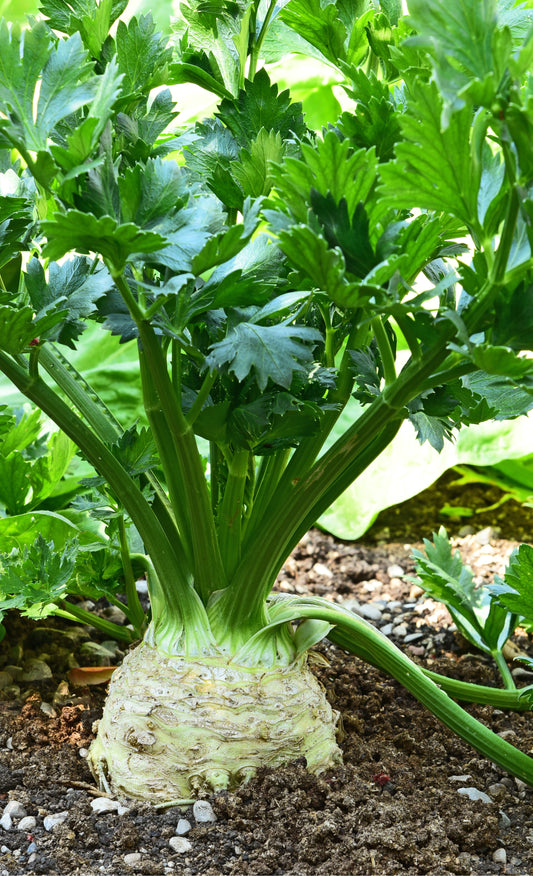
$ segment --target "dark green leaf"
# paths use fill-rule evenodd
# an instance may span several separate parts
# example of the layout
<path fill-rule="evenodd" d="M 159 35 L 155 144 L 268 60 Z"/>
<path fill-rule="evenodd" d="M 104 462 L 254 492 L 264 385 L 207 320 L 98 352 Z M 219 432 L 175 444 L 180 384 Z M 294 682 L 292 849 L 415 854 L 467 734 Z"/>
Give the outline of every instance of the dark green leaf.
<path fill-rule="evenodd" d="M 225 99 L 221 101 L 216 115 L 230 130 L 240 145 L 249 146 L 255 141 L 260 131 L 264 129 L 268 133 L 278 133 L 283 140 L 301 137 L 306 133 L 301 104 L 292 102 L 288 91 L 279 92 L 278 86 L 270 82 L 268 74 L 263 67 L 256 75 L 253 81 L 246 80 L 244 89 L 240 90 L 237 99 Z"/>
<path fill-rule="evenodd" d="M 97 252 L 119 272 L 131 256 L 140 253 L 152 253 L 166 246 L 167 242 L 161 235 L 148 231 L 143 231 L 134 223 L 120 224 L 110 216 L 104 216 L 98 219 L 94 215 L 76 210 L 69 210 L 63 214 L 57 213 L 54 219 L 42 223 L 43 230 L 48 239 L 44 249 L 45 256 L 57 260 L 69 252 L 76 251 L 83 253 Z"/>
<path fill-rule="evenodd" d="M 265 389 L 269 380 L 289 390 L 295 372 L 307 373 L 312 363 L 312 349 L 322 339 L 318 331 L 306 327 L 286 325 L 260 326 L 252 324 L 239 323 L 223 341 L 212 345 L 210 353 L 206 359 L 206 363 L 211 370 L 226 367 L 241 382 L 252 373 L 261 391 Z"/>
<path fill-rule="evenodd" d="M 127 24 L 123 21 L 119 22 L 116 35 L 116 46 L 118 66 L 119 70 L 124 76 L 122 85 L 124 93 L 129 96 L 139 93 L 147 93 L 153 88 L 165 83 L 165 69 L 172 59 L 172 52 L 166 46 L 166 42 L 161 33 L 157 32 L 152 16 L 148 13 L 137 19 L 134 15 Z"/>
<path fill-rule="evenodd" d="M 525 618 L 529 622 L 533 622 L 533 547 L 528 544 L 522 544 L 519 548 L 514 550 L 509 560 L 509 564 L 504 576 L 503 582 L 499 579 L 491 588 L 499 603 L 509 610 Z"/>
<path fill-rule="evenodd" d="M 400 121 L 404 137 L 396 146 L 396 160 L 381 167 L 382 186 L 380 193 L 384 204 L 393 208 L 405 207 L 411 210 L 414 206 L 440 213 L 445 211 L 459 218 L 469 227 L 477 215 L 477 200 L 480 180 L 472 163 L 470 151 L 470 140 L 472 113 L 469 105 L 453 114 L 446 129 L 442 128 L 441 120 L 442 100 L 435 82 L 425 85 L 419 83 L 409 98 L 406 110 Z"/>

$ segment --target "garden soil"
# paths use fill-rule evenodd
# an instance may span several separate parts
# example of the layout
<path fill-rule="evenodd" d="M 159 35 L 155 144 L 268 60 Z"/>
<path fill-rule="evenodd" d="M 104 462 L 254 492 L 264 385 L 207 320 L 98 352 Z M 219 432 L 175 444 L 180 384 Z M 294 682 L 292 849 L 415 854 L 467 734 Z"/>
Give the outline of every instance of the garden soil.
<path fill-rule="evenodd" d="M 309 775 L 300 761 L 276 771 L 265 770 L 241 789 L 209 798 L 216 821 L 197 823 L 190 808 L 155 809 L 137 804 L 97 814 L 92 805 L 99 798 L 84 757 L 103 706 L 106 685 L 74 687 L 68 673 L 73 666 L 87 664 L 101 638 L 95 631 L 73 627 L 57 618 L 35 623 L 13 616 L 0 651 L 0 810 L 15 800 L 31 820 L 20 823 L 21 809 L 0 828 L 0 874 L 71 874 L 75 876 L 162 874 L 221 876 L 376 874 L 533 874 L 533 791 L 476 753 L 444 727 L 393 680 L 328 643 L 319 646 L 313 665 L 342 721 L 344 765 L 317 776 Z M 341 542 L 315 529 L 304 538 L 286 565 L 276 586 L 284 592 L 313 592 L 336 602 L 351 600 L 372 607 L 380 625 L 392 623 L 397 643 L 419 663 L 450 676 L 479 683 L 499 683 L 490 661 L 458 636 L 446 611 L 403 576 L 413 573 L 411 549 L 444 522 L 479 581 L 491 581 L 517 541 L 533 541 L 533 511 L 510 501 L 486 511 L 501 495 L 485 485 L 458 489 L 449 474 L 433 488 L 403 506 L 387 510 L 360 542 Z M 475 705 L 469 711 L 524 751 L 533 753 L 533 714 L 513 714 Z M 516 650 L 533 653 L 529 637 L 521 630 L 513 639 Z M 183 842 L 175 842 L 178 820 L 189 820 L 190 830 L 182 822 Z M 521 686 L 533 680 L 515 662 Z M 445 506 L 458 507 L 462 516 L 441 515 Z M 59 815 L 59 823 L 50 829 L 49 815 Z"/>

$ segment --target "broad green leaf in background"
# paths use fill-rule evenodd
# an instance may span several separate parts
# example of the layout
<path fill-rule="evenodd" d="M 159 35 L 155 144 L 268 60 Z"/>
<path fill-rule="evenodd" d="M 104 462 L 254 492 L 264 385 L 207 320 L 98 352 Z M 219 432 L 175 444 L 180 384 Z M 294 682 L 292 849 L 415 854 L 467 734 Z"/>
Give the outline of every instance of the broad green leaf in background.
<path fill-rule="evenodd" d="M 531 453 L 531 437 L 533 430 L 533 416 L 500 423 L 490 422 L 464 428 L 459 431 L 455 443 L 445 442 L 442 452 L 438 455 L 430 445 L 418 443 L 411 423 L 404 423 L 390 446 L 358 478 L 319 520 L 319 525 L 336 536 L 348 540 L 360 538 L 373 522 L 381 510 L 408 499 L 430 486 L 447 470 L 457 465 L 492 466 L 503 460 L 519 459 Z M 352 400 L 341 416 L 332 438 L 354 420 L 359 406 Z"/>

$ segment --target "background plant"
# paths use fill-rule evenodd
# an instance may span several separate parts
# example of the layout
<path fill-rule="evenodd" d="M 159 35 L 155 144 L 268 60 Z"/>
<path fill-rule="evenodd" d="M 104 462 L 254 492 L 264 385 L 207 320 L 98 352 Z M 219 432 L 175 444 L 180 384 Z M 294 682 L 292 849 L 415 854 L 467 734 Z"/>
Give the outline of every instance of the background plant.
<path fill-rule="evenodd" d="M 325 635 L 392 673 L 451 727 L 499 763 L 533 782 L 531 760 L 463 712 L 440 688 L 466 699 L 524 708 L 529 701 L 514 691 L 489 691 L 439 678 L 439 687 L 370 625 L 324 600 L 271 594 L 278 570 L 306 530 L 391 442 L 406 419 L 436 448 L 463 425 L 491 420 L 505 396 L 507 417 L 516 417 L 531 408 L 531 330 L 527 321 L 533 265 L 530 242 L 530 12 L 523 4 L 414 2 L 405 20 L 397 3 L 291 1 L 281 8 L 266 2 L 190 2 L 184 2 L 171 45 L 146 15 L 117 22 L 125 4 L 42 4 L 43 17 L 21 39 L 16 29 L 0 26 L 0 122 L 4 231 L 0 253 L 0 370 L 72 440 L 97 473 L 96 488 L 129 532 L 138 534 L 149 575 L 152 619 L 143 643 L 116 674 L 91 761 L 102 786 L 120 793 L 166 800 L 242 781 L 263 759 L 277 763 L 303 753 L 314 770 L 335 762 L 334 719 L 305 670 L 305 652 Z M 67 359 L 89 322 L 136 350 L 146 422 L 124 421 Z M 295 48 L 335 68 L 355 105 L 319 136 L 307 126 L 302 107 L 272 81 L 261 59 L 276 46 L 280 56 Z M 37 579 L 46 553 L 51 587 L 61 583 L 79 548 L 71 541 L 62 553 L 53 540 L 2 560 L 8 580 L 22 567 Z M 216 115 L 180 131 L 171 86 L 194 82 L 217 101 Z M 360 404 L 358 414 L 328 446 L 327 441 L 352 397 Z M 191 748 L 200 713 L 210 715 L 216 726 Z M 132 582 L 127 531 L 119 540 L 125 583 Z M 261 692 L 253 707 L 234 708 L 245 685 Z M 160 697 L 179 666 L 185 668 L 174 700 Z M 263 722 L 259 705 L 267 676 L 274 691 Z M 400 335 L 410 350 L 406 364 L 397 365 L 396 350 Z M 430 283 L 424 292 L 414 285 L 422 274 Z M 281 720 L 280 741 L 268 733 Z"/>

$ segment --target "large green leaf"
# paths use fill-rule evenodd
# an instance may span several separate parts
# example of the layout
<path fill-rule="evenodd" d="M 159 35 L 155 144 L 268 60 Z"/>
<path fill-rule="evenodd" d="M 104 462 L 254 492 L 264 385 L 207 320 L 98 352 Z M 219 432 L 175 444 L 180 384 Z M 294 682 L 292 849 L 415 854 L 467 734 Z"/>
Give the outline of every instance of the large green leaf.
<path fill-rule="evenodd" d="M 289 390 L 295 372 L 307 373 L 312 363 L 312 349 L 322 338 L 318 331 L 303 326 L 285 325 L 263 326 L 245 323 L 240 323 L 232 329 L 224 340 L 213 345 L 205 363 L 212 369 L 219 369 L 225 367 L 234 374 L 238 381 L 243 381 L 251 372 L 262 392 L 270 381 Z"/>
<path fill-rule="evenodd" d="M 522 417 L 513 421 L 484 423 L 461 429 L 454 444 L 446 441 L 440 455 L 428 444 L 419 445 L 412 424 L 407 422 L 403 424 L 397 436 L 386 450 L 357 479 L 320 519 L 319 525 L 339 538 L 354 539 L 361 537 L 383 509 L 407 500 L 431 485 L 449 468 L 461 464 L 480 466 L 490 466 L 507 459 L 518 459 L 531 453 L 531 439 L 532 417 Z M 352 423 L 361 411 L 360 406 L 353 400 L 342 414 L 330 440 L 335 439 Z"/>
<path fill-rule="evenodd" d="M 472 110 L 467 106 L 453 114 L 446 129 L 441 125 L 442 99 L 435 82 L 424 84 L 418 82 L 410 95 L 406 112 L 399 118 L 404 139 L 397 143 L 395 150 L 396 159 L 382 166 L 381 171 L 382 186 L 380 190 L 383 203 L 390 207 L 411 209 L 417 207 L 442 213 L 446 212 L 462 220 L 469 228 L 477 215 L 477 202 L 480 179 L 471 160 L 470 145 Z"/>

